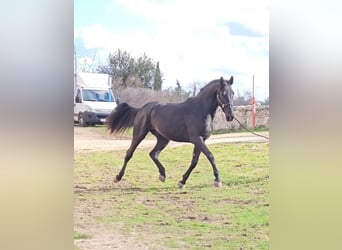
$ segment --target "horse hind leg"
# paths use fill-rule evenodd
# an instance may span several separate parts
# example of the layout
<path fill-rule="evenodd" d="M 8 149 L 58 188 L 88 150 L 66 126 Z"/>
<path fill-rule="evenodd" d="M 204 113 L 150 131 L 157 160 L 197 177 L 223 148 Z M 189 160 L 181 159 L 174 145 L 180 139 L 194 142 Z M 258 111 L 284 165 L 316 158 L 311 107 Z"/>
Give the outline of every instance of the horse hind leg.
<path fill-rule="evenodd" d="M 195 145 L 193 152 L 193 155 L 191 163 L 188 169 L 183 176 L 182 180 L 178 183 L 178 187 L 180 188 L 184 188 L 187 180 L 189 177 L 191 173 L 196 166 L 198 162 L 199 156 L 201 152 Z"/>
<path fill-rule="evenodd" d="M 166 147 L 169 142 L 170 141 L 161 136 L 154 133 L 156 135 L 157 139 L 157 143 L 150 153 L 150 156 L 158 168 L 160 174 L 159 179 L 160 181 L 165 182 L 166 178 L 165 169 L 158 159 L 158 157 L 161 151 Z"/>
<path fill-rule="evenodd" d="M 133 132 L 133 138 L 130 146 L 126 153 L 123 165 L 118 175 L 115 176 L 114 183 L 115 183 L 119 182 L 122 178 L 124 176 L 128 161 L 131 159 L 135 150 L 140 143 L 145 137 L 148 132 L 149 131 L 145 128 L 138 128 L 134 127 Z"/>

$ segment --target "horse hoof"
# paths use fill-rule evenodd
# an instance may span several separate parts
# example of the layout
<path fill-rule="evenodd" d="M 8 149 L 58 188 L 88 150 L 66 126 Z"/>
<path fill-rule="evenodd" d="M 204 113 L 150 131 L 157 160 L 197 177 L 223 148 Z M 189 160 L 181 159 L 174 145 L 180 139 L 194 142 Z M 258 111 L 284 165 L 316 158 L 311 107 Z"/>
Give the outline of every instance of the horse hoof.
<path fill-rule="evenodd" d="M 165 182 L 166 178 L 167 177 L 161 175 L 160 174 L 159 179 L 161 182 Z"/>
<path fill-rule="evenodd" d="M 121 182 L 119 181 L 122 180 L 117 177 L 119 176 L 116 176 L 113 181 L 115 183 Z"/>
<path fill-rule="evenodd" d="M 179 182 L 178 185 L 178 187 L 182 189 L 185 188 L 185 184 L 184 184 L 181 182 Z"/>
<path fill-rule="evenodd" d="M 214 183 L 215 187 L 222 187 L 222 182 L 220 181 L 215 181 Z"/>

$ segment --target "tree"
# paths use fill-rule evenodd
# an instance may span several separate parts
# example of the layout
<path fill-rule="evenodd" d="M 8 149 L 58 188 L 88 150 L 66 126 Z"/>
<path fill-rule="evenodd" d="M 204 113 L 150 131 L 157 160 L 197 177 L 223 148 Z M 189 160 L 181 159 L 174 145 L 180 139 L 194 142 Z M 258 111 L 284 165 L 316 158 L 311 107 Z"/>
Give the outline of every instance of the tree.
<path fill-rule="evenodd" d="M 247 90 L 244 92 L 244 99 L 246 100 L 247 104 L 247 105 L 251 105 L 252 104 L 252 100 L 253 96 L 251 91 Z"/>
<path fill-rule="evenodd" d="M 234 105 L 251 105 L 252 99 L 252 94 L 249 90 L 245 91 L 243 96 L 240 95 L 240 91 L 238 90 L 237 89 L 237 94 L 234 99 Z"/>
<path fill-rule="evenodd" d="M 182 88 L 178 79 L 176 79 L 176 83 L 177 87 L 175 88 L 175 92 L 178 93 L 178 94 L 181 98 Z"/>
<path fill-rule="evenodd" d="M 154 75 L 155 70 L 155 66 L 153 60 L 150 58 L 144 53 L 142 56 L 137 59 L 135 64 L 134 67 L 134 74 L 138 76 L 142 82 L 143 86 L 143 87 L 147 88 L 152 89 L 152 82 Z"/>
<path fill-rule="evenodd" d="M 193 84 L 193 86 L 191 94 L 193 97 L 197 95 L 200 91 L 201 89 L 205 84 L 205 82 L 197 81 L 196 80 Z"/>
<path fill-rule="evenodd" d="M 162 74 L 161 74 L 159 66 L 159 62 L 157 62 L 154 76 L 153 89 L 159 91 L 162 89 L 162 82 L 163 82 L 162 78 Z"/>
<path fill-rule="evenodd" d="M 160 88 L 158 85 L 156 89 L 161 89 L 161 79 L 162 74 L 159 68 L 159 63 L 155 64 L 152 58 L 148 57 L 145 53 L 137 59 L 131 56 L 129 52 L 119 49 L 115 52 L 109 54 L 108 60 L 108 64 L 98 68 L 98 72 L 103 73 L 109 74 L 111 75 L 116 86 L 128 87 L 129 86 L 135 87 L 140 86 L 151 89 L 155 87 L 155 82 L 160 83 Z M 154 79 L 159 77 L 160 79 Z M 156 72 L 159 71 L 159 73 Z"/>
<path fill-rule="evenodd" d="M 192 96 L 196 96 L 197 94 L 197 86 L 196 82 L 194 82 L 193 87 Z"/>
<path fill-rule="evenodd" d="M 120 80 L 122 86 L 126 87 L 128 86 L 127 81 L 129 77 L 129 76 L 133 74 L 134 70 L 135 59 L 131 56 L 129 52 L 123 51 L 119 48 L 117 51 L 112 54 L 112 53 L 109 54 L 108 63 L 108 65 L 104 66 L 100 66 L 98 71 L 102 73 L 106 73 L 111 75 L 115 80 Z"/>
<path fill-rule="evenodd" d="M 192 91 L 187 92 L 185 91 L 178 80 L 176 80 L 176 83 L 177 87 L 175 87 L 174 91 L 176 92 L 179 98 L 179 101 L 184 101 L 182 100 L 186 99 L 190 96 L 191 92 Z"/>

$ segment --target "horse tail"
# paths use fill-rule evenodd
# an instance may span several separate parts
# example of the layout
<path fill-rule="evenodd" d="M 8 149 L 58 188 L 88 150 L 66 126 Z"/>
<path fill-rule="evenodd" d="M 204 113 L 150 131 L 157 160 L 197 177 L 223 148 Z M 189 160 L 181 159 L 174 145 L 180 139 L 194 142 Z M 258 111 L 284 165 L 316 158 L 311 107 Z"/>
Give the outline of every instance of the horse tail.
<path fill-rule="evenodd" d="M 139 110 L 139 109 L 131 107 L 126 103 L 121 103 L 112 111 L 106 119 L 106 123 L 107 127 L 111 134 L 119 133 L 123 133 L 126 130 L 134 125 L 134 120 Z"/>

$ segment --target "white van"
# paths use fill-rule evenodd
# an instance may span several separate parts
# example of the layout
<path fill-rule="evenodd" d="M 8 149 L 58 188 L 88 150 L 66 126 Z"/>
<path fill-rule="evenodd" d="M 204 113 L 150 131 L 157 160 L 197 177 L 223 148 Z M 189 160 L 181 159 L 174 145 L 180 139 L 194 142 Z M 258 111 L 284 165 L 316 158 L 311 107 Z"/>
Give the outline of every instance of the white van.
<path fill-rule="evenodd" d="M 75 78 L 74 93 L 74 122 L 78 122 L 82 126 L 93 126 L 97 124 L 104 124 L 106 118 L 110 113 L 117 105 L 111 87 L 111 78 L 108 74 L 90 73 L 77 73 Z"/>

